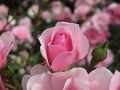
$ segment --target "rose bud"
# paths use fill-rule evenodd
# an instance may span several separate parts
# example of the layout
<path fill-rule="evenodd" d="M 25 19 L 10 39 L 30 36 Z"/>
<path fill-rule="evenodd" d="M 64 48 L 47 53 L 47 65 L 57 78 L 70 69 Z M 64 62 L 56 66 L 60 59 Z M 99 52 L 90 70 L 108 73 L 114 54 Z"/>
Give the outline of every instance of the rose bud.
<path fill-rule="evenodd" d="M 106 56 L 107 56 L 107 52 L 108 44 L 106 41 L 103 45 L 99 45 L 95 48 L 93 49 L 92 54 L 92 58 L 90 66 L 95 66 L 96 65 L 100 62 L 104 60 L 105 60 Z"/>
<path fill-rule="evenodd" d="M 55 27 L 49 28 L 43 32 L 39 38 L 39 40 L 41 44 L 40 50 L 41 50 L 42 55 L 45 59 L 48 66 L 48 67 L 54 71 L 63 71 L 67 69 L 68 67 L 74 63 L 75 63 L 79 60 L 82 60 L 86 55 L 88 51 L 89 46 L 88 41 L 86 38 L 80 31 L 79 25 L 71 23 L 63 22 L 58 22 Z"/>

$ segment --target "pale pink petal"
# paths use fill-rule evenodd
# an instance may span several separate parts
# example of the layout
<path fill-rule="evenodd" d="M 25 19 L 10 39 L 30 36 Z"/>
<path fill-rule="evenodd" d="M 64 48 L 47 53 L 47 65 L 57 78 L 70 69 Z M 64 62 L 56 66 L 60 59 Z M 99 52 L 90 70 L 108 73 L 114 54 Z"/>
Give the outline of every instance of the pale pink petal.
<path fill-rule="evenodd" d="M 84 80 L 79 80 L 81 79 L 74 77 L 76 78 L 68 79 L 66 82 L 63 90 L 89 90 L 89 87 L 87 79 L 86 81 Z"/>
<path fill-rule="evenodd" d="M 89 82 L 89 89 L 92 90 L 98 90 L 99 86 L 99 83 L 96 81 L 93 81 Z"/>
<path fill-rule="evenodd" d="M 33 66 L 31 70 L 30 69 L 30 74 L 33 75 L 37 74 L 41 74 L 45 72 L 47 72 L 47 68 L 44 66 L 39 64 L 34 66 Z"/>
<path fill-rule="evenodd" d="M 27 87 L 26 86 L 28 81 L 30 77 L 30 75 L 24 75 L 22 79 L 21 86 L 22 84 L 22 89 L 25 90 L 27 90 Z"/>
<path fill-rule="evenodd" d="M 110 89 L 108 90 L 120 90 L 120 72 L 116 71 L 112 79 L 111 78 Z"/>
<path fill-rule="evenodd" d="M 39 38 L 39 40 L 41 44 L 40 48 L 42 56 L 47 60 L 48 60 L 47 55 L 47 51 L 46 53 L 48 44 L 49 43 L 51 39 L 51 35 L 54 29 L 52 28 L 48 28 L 50 29 L 45 30 L 41 35 Z M 48 61 L 47 62 L 48 64 Z"/>
<path fill-rule="evenodd" d="M 34 84 L 31 89 L 32 90 L 49 90 L 44 88 L 46 87 L 43 85 L 41 85 L 37 83 L 38 84 Z"/>
<path fill-rule="evenodd" d="M 92 71 L 89 75 L 89 79 L 90 81 L 94 81 L 98 82 L 99 86 L 97 90 L 109 90 L 109 87 L 110 81 L 113 75 L 109 70 L 103 67 L 102 68 L 98 68 Z"/>
<path fill-rule="evenodd" d="M 44 89 L 45 90 L 52 90 L 52 89 L 51 85 L 52 86 L 50 81 L 51 77 L 50 74 L 46 73 L 41 74 L 39 75 L 40 74 L 32 76 L 28 81 L 27 84 L 27 90 L 31 90 L 32 88 L 33 86 L 34 88 L 34 84 L 39 84 L 40 86 L 43 85 Z"/>
<path fill-rule="evenodd" d="M 78 78 L 82 81 L 84 82 L 84 80 L 88 80 L 88 75 L 85 69 L 81 68 L 75 68 L 67 72 L 62 72 L 54 73 L 54 75 L 52 77 L 53 90 L 63 90 L 65 84 L 67 80 L 70 81 L 67 79 L 74 78 Z M 65 85 L 65 87 L 66 87 L 66 86 Z"/>

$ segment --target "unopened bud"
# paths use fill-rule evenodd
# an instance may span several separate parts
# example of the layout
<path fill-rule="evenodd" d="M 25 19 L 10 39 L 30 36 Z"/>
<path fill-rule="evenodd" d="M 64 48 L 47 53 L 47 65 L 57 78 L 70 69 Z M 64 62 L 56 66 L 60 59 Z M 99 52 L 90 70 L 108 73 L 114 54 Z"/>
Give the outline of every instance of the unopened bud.
<path fill-rule="evenodd" d="M 95 48 L 93 49 L 92 53 L 92 57 L 91 64 L 89 65 L 94 66 L 98 64 L 98 63 L 104 60 L 105 60 L 105 59 L 107 55 L 108 42 L 106 42 L 102 45 L 99 45 Z"/>

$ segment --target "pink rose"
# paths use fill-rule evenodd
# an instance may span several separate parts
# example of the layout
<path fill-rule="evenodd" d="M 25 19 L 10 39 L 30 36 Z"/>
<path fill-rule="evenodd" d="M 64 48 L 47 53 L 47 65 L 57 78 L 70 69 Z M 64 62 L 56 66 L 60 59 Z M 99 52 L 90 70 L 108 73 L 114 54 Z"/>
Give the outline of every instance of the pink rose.
<path fill-rule="evenodd" d="M 88 40 L 91 45 L 93 46 L 97 44 L 100 44 L 105 42 L 107 38 L 106 34 L 103 33 L 105 32 L 101 32 L 97 30 L 94 28 L 88 28 L 88 30 L 87 28 L 85 32 L 84 30 L 84 33 Z"/>
<path fill-rule="evenodd" d="M 95 66 L 98 67 L 106 67 L 112 63 L 114 58 L 114 56 L 110 49 L 108 49 L 107 52 L 107 56 L 105 60 L 101 62 L 100 62 Z M 90 50 L 87 56 L 88 63 L 90 64 L 91 58 L 92 58 L 91 53 L 93 49 L 90 49 Z"/>
<path fill-rule="evenodd" d="M 88 5 L 80 5 L 80 6 L 76 8 L 74 12 L 78 19 L 79 18 L 85 19 L 87 17 L 85 16 L 89 14 L 88 13 L 93 9 Z"/>
<path fill-rule="evenodd" d="M 42 11 L 42 18 L 48 23 L 50 23 L 52 18 L 51 15 L 52 14 L 48 11 L 44 11 L 43 13 Z"/>
<path fill-rule="evenodd" d="M 106 30 L 108 29 L 108 26 L 111 22 L 110 14 L 109 14 L 105 12 L 99 12 L 95 14 L 94 15 L 91 19 L 91 23 L 92 22 L 94 27 L 99 30 L 103 30 L 101 31 Z"/>
<path fill-rule="evenodd" d="M 88 74 L 86 70 L 83 68 L 75 68 L 69 71 L 63 72 L 52 73 L 45 71 L 47 70 L 43 67 L 45 66 L 36 65 L 38 66 L 34 66 L 31 71 L 30 70 L 31 75 L 25 75 L 22 80 L 22 84 L 23 90 L 109 90 L 109 87 L 110 81 L 113 75 L 112 74 L 108 69 L 104 68 L 98 68 L 94 70 Z M 104 83 L 103 81 L 104 79 Z"/>
<path fill-rule="evenodd" d="M 11 29 L 10 28 L 11 25 L 9 23 L 6 27 L 7 21 L 6 19 L 1 19 L 0 22 L 0 31 L 4 29 L 5 30 Z"/>
<path fill-rule="evenodd" d="M 21 40 L 28 40 L 30 37 L 31 36 L 29 28 L 28 28 L 25 26 L 17 26 L 13 28 L 12 32 L 15 37 Z"/>
<path fill-rule="evenodd" d="M 6 62 L 7 56 L 9 52 L 12 47 L 13 46 L 12 41 L 9 37 L 5 36 L 1 36 L 0 39 L 0 72 L 2 68 L 3 69 L 5 66 L 7 62 L 7 60 Z"/>
<path fill-rule="evenodd" d="M 3 15 L 7 16 L 8 14 L 8 7 L 2 4 L 0 6 L 0 16 Z"/>
<path fill-rule="evenodd" d="M 55 27 L 51 28 L 48 29 L 43 32 L 39 38 L 40 44 L 41 42 L 41 48 L 40 46 L 41 52 L 47 63 L 48 67 L 55 71 L 62 71 L 66 69 L 72 64 L 76 62 L 77 60 L 81 60 L 82 59 L 86 56 L 88 49 L 89 45 L 87 40 L 86 38 L 80 31 L 79 25 L 71 23 L 62 22 L 58 22 Z"/>
<path fill-rule="evenodd" d="M 117 24 L 120 25 L 120 4 L 115 4 L 113 3 L 106 9 L 107 11 L 111 16 L 112 22 L 113 24 Z"/>
<path fill-rule="evenodd" d="M 19 23 L 19 25 L 25 26 L 29 28 L 31 28 L 32 24 L 31 25 L 31 21 L 29 17 L 25 17 L 21 19 Z"/>
<path fill-rule="evenodd" d="M 120 72 L 116 71 L 113 77 L 112 77 L 109 90 L 120 90 Z"/>

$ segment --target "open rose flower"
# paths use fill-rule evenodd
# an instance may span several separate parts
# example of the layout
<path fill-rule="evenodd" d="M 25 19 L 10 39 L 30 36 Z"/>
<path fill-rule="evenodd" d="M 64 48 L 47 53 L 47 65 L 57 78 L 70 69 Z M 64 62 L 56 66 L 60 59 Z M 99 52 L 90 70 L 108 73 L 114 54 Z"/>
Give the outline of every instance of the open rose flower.
<path fill-rule="evenodd" d="M 37 65 L 33 67 L 30 72 L 31 75 L 25 75 L 22 80 L 22 84 L 23 90 L 109 90 L 110 81 L 113 75 L 112 74 L 108 69 L 101 67 L 103 68 L 98 68 L 92 71 L 88 74 L 86 70 L 83 68 L 73 68 L 72 70 L 64 72 L 50 73 L 43 67 L 45 66 Z M 104 79 L 104 83 L 103 81 Z"/>
<path fill-rule="evenodd" d="M 13 46 L 12 41 L 9 37 L 5 36 L 1 36 L 0 39 L 0 71 L 4 68 L 7 62 L 7 60 L 6 62 L 7 56 L 9 52 L 12 47 Z M 0 90 L 1 90 L 1 89 L 0 88 Z"/>
<path fill-rule="evenodd" d="M 81 60 L 85 57 L 88 51 L 89 43 L 88 45 L 88 40 L 86 38 L 80 31 L 79 25 L 71 23 L 62 22 L 58 22 L 55 27 L 51 28 L 48 29 L 43 32 L 39 38 L 40 44 L 41 42 L 41 48 L 40 46 L 41 52 L 43 56 L 46 60 L 48 67 L 55 71 L 62 71 L 66 69 L 71 65 L 76 62 L 76 61 Z"/>

